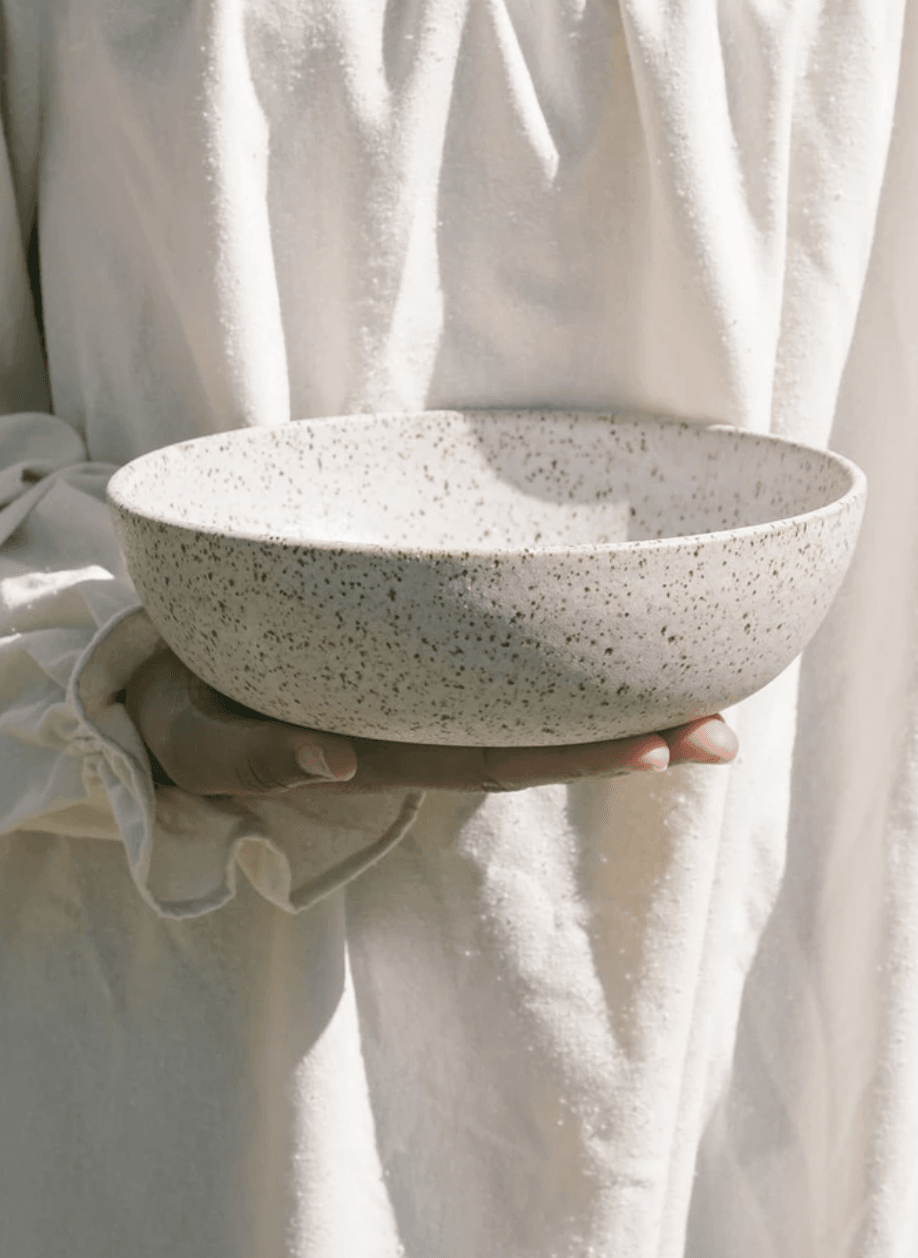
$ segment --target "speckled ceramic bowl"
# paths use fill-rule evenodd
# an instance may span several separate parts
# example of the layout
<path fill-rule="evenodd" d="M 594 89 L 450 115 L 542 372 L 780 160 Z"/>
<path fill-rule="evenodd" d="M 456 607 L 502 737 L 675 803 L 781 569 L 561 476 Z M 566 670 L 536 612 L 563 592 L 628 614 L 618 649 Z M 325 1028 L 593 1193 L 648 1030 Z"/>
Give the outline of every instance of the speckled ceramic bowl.
<path fill-rule="evenodd" d="M 162 449 L 136 460 L 114 476 L 108 489 L 118 535 L 140 597 L 166 641 L 196 674 L 237 701 L 286 721 L 345 734 L 434 744 L 533 745 L 585 742 L 661 729 L 729 706 L 765 685 L 789 664 L 813 635 L 836 594 L 855 545 L 864 506 L 865 476 L 837 455 L 734 429 L 643 417 L 556 413 L 440 412 L 405 416 L 352 416 L 230 432 Z"/>

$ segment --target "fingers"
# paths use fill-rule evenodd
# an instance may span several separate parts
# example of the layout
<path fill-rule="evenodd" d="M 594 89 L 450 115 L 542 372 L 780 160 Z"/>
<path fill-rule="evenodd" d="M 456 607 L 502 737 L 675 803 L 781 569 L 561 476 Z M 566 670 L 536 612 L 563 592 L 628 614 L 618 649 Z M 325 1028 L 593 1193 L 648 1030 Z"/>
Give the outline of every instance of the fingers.
<path fill-rule="evenodd" d="M 149 750 L 175 785 L 196 795 L 263 795 L 283 792 L 296 785 L 318 779 L 338 780 L 353 775 L 357 762 L 351 742 L 336 735 L 305 730 L 262 717 L 214 691 L 189 671 L 172 653 L 165 650 L 144 665 L 130 681 L 126 704 Z"/>
<path fill-rule="evenodd" d="M 353 739 L 358 765 L 355 775 L 347 781 L 332 784 L 317 780 L 306 789 L 312 798 L 317 793 L 361 793 L 397 789 L 468 791 L 513 791 L 546 784 L 568 783 L 590 778 L 616 776 L 624 773 L 661 771 L 676 763 L 726 764 L 736 756 L 738 743 L 735 735 L 719 716 L 710 716 L 657 734 L 571 747 L 505 748 L 491 749 L 423 746 Z"/>
<path fill-rule="evenodd" d="M 426 790 L 481 791 L 488 776 L 485 748 L 448 747 L 393 743 L 355 738 L 353 742 L 357 757 L 357 770 L 352 778 L 344 782 L 332 784 L 316 781 L 303 791 L 313 799 L 317 793 L 365 793 L 401 789 Z"/>
<path fill-rule="evenodd" d="M 243 718 L 217 720 L 191 706 L 176 724 L 170 748 L 173 770 L 165 759 L 161 762 L 176 784 L 201 795 L 263 795 L 281 793 L 297 785 L 318 780 L 339 780 L 353 773 L 355 766 L 353 752 L 346 741 L 333 735 L 310 736 L 309 741 L 304 741 L 302 734 L 278 722 Z"/>
<path fill-rule="evenodd" d="M 485 754 L 491 789 L 511 790 L 552 783 L 573 782 L 584 778 L 613 776 L 629 772 L 663 771 L 669 766 L 670 754 L 667 743 L 656 734 L 576 746 L 517 749 L 492 749 Z"/>
<path fill-rule="evenodd" d="M 509 791 L 552 783 L 570 782 L 593 776 L 609 776 L 629 772 L 665 770 L 670 756 L 666 742 L 655 734 L 636 738 L 569 747 L 483 749 L 479 748 L 430 746 L 354 740 L 358 767 L 352 779 L 336 785 L 316 782 L 308 787 L 309 797 L 324 793 L 360 793 L 396 789 L 468 791 Z"/>
<path fill-rule="evenodd" d="M 668 744 L 670 755 L 670 764 L 690 763 L 721 764 L 730 763 L 737 755 L 739 743 L 736 735 L 719 714 L 701 718 L 672 729 L 661 731 L 661 736 Z"/>

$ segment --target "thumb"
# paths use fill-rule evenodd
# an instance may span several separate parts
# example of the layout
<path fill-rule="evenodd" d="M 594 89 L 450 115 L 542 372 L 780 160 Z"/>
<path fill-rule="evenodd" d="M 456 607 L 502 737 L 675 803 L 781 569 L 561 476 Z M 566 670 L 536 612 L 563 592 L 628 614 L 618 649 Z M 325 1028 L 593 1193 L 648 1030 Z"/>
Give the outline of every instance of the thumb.
<path fill-rule="evenodd" d="M 176 785 L 194 795 L 258 795 L 275 794 L 309 782 L 347 780 L 356 772 L 356 755 L 348 740 L 337 735 L 311 731 L 259 715 L 218 693 L 199 679 L 169 651 L 159 653 L 140 670 L 134 698 L 128 690 L 128 708 L 152 754 Z"/>

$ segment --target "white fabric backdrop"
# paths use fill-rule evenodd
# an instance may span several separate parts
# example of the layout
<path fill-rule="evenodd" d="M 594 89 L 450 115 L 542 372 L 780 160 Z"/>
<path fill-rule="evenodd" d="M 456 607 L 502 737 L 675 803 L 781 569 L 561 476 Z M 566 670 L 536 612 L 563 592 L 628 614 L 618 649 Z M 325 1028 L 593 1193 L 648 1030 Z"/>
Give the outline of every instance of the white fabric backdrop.
<path fill-rule="evenodd" d="M 898 1258 L 918 1251 L 918 1055 L 915 668 L 918 519 L 916 4 L 902 0 L 732 0 L 714 7 L 697 0 L 424 0 L 388 5 L 352 0 L 2 0 L 6 154 L 0 163 L 0 495 L 0 1046 L 0 1249 L 9 1254 L 483 1258 Z M 115 696 L 156 640 L 126 580 L 101 500 L 110 469 L 153 446 L 223 428 L 359 409 L 486 405 L 645 409 L 768 429 L 839 449 L 866 468 L 872 491 L 857 561 L 831 617 L 801 663 L 730 715 L 743 744 L 734 766 L 485 798 L 430 794 L 405 838 L 370 869 L 305 910 L 344 853 L 371 863 L 410 819 L 414 802 L 389 797 L 291 817 L 280 803 L 236 809 L 153 789 L 137 736 Z M 48 372 L 30 306 L 25 254 L 37 221 Z"/>

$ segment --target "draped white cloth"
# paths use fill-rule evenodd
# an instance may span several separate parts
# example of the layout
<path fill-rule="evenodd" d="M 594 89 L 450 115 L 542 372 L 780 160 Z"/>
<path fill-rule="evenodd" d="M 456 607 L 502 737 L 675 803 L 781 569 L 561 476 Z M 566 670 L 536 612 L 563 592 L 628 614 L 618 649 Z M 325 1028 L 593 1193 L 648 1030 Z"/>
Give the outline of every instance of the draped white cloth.
<path fill-rule="evenodd" d="M 904 1258 L 918 1252 L 918 278 L 918 3 L 904 0 L 263 0 L 0 0 L 5 150 L 0 153 L 0 1199 L 0 1252 L 13 1258 L 254 1258 Z M 240 807 L 153 788 L 142 747 L 117 694 L 157 640 L 126 578 L 103 502 L 107 475 L 136 454 L 191 435 L 358 409 L 423 409 L 453 405 L 642 409 L 769 430 L 840 449 L 868 471 L 871 498 L 855 564 L 830 618 L 799 664 L 729 715 L 743 745 L 735 765 L 486 797 L 431 793 L 420 803 L 395 795 L 293 813 L 278 802 Z M 30 298 L 27 257 L 38 241 L 46 358 Z"/>

